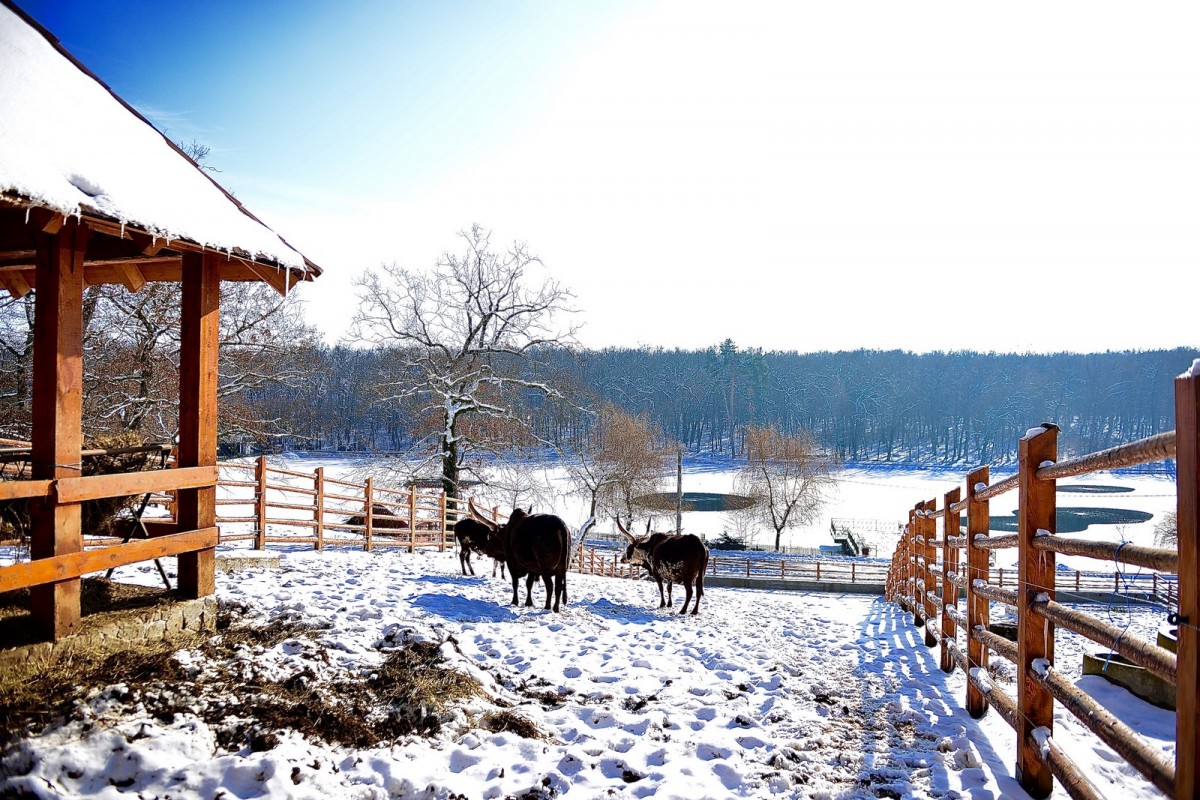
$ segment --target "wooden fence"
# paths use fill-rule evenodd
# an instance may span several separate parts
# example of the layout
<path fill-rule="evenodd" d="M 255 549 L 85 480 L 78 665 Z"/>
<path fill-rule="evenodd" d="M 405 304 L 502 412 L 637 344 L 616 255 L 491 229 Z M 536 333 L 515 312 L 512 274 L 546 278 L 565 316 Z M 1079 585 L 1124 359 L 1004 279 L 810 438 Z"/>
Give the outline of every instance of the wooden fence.
<path fill-rule="evenodd" d="M 269 544 L 309 545 L 318 550 L 333 546 L 350 546 L 370 550 L 383 547 L 423 548 L 435 547 L 441 551 L 454 547 L 453 526 L 462 513 L 441 489 L 414 487 L 402 490 L 377 485 L 372 476 L 358 483 L 326 477 L 324 466 L 305 473 L 270 466 L 262 455 L 253 463 L 225 462 L 219 464 L 217 519 L 221 542 L 250 541 L 259 550 Z"/>
<path fill-rule="evenodd" d="M 1017 733 L 1016 778 L 1035 799 L 1049 796 L 1056 777 L 1072 798 L 1100 798 L 1101 792 L 1065 754 L 1053 738 L 1054 707 L 1057 702 L 1161 791 L 1174 798 L 1200 798 L 1197 780 L 1200 671 L 1197 510 L 1200 505 L 1200 426 L 1200 377 L 1195 368 L 1175 381 L 1176 430 L 1084 456 L 1058 460 L 1057 427 L 1048 424 L 1030 430 L 1019 442 L 1018 474 L 992 484 L 988 466 L 967 474 L 964 488 L 915 504 L 889 570 L 886 597 L 911 612 L 929 647 L 940 646 L 941 670 L 963 669 L 967 677 L 965 702 L 969 713 L 977 718 L 993 707 Z M 1175 457 L 1177 463 L 1177 548 L 1160 548 L 1065 537 L 1055 534 L 1057 480 Z M 1053 668 L 1056 625 L 1081 635 L 1176 686 L 1176 752 L 1174 762 Z M 1056 554 L 1090 558 L 1152 571 L 1141 582 L 1148 596 L 1177 607 L 1178 633 L 1175 653 L 1056 600 L 1056 592 L 1082 590 L 1080 574 L 1056 570 Z M 1018 494 L 1018 533 L 1009 535 L 989 534 L 989 500 L 1014 489 Z M 1015 643 L 989 630 L 991 601 L 1013 607 L 1018 621 Z M 1016 664 L 1018 693 L 1012 698 L 988 678 L 991 654 Z M 1018 568 L 1005 588 L 988 564 L 991 550 L 1016 547 Z M 966 512 L 966 533 L 962 535 L 962 513 Z M 965 594 L 965 614 L 958 603 Z"/>

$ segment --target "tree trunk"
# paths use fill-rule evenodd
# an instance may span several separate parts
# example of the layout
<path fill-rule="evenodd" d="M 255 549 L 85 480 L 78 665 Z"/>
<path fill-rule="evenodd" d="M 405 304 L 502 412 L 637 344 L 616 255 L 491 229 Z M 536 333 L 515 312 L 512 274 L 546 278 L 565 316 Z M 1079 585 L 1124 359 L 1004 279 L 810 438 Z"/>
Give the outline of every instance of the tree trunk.
<path fill-rule="evenodd" d="M 460 496 L 459 485 L 459 450 L 457 442 L 449 440 L 443 435 L 442 446 L 442 473 L 443 489 L 448 499 L 458 500 Z"/>

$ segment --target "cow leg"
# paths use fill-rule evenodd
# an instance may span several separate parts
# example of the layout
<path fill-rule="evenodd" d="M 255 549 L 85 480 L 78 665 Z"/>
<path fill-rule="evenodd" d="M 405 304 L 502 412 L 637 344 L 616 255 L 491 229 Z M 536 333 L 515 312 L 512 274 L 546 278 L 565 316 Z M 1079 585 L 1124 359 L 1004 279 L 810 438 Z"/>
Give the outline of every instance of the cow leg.
<path fill-rule="evenodd" d="M 524 605 L 527 607 L 532 607 L 532 587 L 537 576 L 531 573 L 526 576 L 526 600 Z"/>
<path fill-rule="evenodd" d="M 692 586 L 690 581 L 685 581 L 683 584 L 685 591 L 685 599 L 679 613 L 683 615 L 687 613 L 688 606 L 692 598 Z"/>
<path fill-rule="evenodd" d="M 559 585 L 558 592 L 561 597 L 561 601 L 562 605 L 566 605 L 568 601 L 567 596 L 567 576 L 565 568 L 559 576 Z"/>
<path fill-rule="evenodd" d="M 673 607 L 672 589 L 673 587 L 673 581 L 669 580 L 666 583 L 667 605 L 668 609 Z"/>
<path fill-rule="evenodd" d="M 696 576 L 696 587 L 695 604 L 692 612 L 693 616 L 698 614 L 700 598 L 703 596 L 703 572 Z"/>
<path fill-rule="evenodd" d="M 512 605 L 515 606 L 519 605 L 519 578 L 516 574 L 510 570 L 511 580 L 512 580 L 513 592 Z"/>
<path fill-rule="evenodd" d="M 542 574 L 542 580 L 546 596 L 544 610 L 549 611 L 553 605 L 555 611 L 558 611 L 557 588 L 555 584 L 555 576 L 549 573 Z"/>
<path fill-rule="evenodd" d="M 663 583 L 662 578 L 656 575 L 655 577 L 660 595 L 660 604 L 659 608 L 663 608 L 666 607 L 666 600 L 664 592 Z"/>

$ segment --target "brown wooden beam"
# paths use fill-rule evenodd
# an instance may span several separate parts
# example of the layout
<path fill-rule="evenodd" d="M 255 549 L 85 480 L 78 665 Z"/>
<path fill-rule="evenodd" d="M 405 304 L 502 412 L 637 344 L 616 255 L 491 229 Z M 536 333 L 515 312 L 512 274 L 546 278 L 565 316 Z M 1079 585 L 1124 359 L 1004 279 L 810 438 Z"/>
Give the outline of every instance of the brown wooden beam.
<path fill-rule="evenodd" d="M 84 258 L 89 237 L 88 230 L 71 218 L 57 235 L 39 235 L 38 248 L 40 252 L 34 326 L 34 370 L 32 394 L 33 411 L 31 452 L 32 476 L 37 481 L 79 476 L 82 468 L 82 401 L 83 379 L 82 307 L 84 284 Z M 80 504 L 59 502 L 53 496 L 31 502 L 31 560 L 51 558 L 83 551 Z M 31 589 L 31 615 L 39 637 L 55 641 L 77 629 L 80 623 L 80 582 L 76 577 L 38 586 Z"/>
<path fill-rule="evenodd" d="M 208 466 L 148 471 L 133 473 L 124 473 L 60 479 L 57 485 L 57 494 L 60 502 L 80 502 L 88 500 L 189 488 L 201 488 L 215 486 L 217 482 L 218 470 L 215 465 Z"/>
<path fill-rule="evenodd" d="M 125 543 L 0 567 L 0 592 L 78 578 L 87 574 L 162 557 L 176 555 L 200 548 L 215 547 L 218 541 L 218 528 L 213 528 L 135 540 Z"/>
<path fill-rule="evenodd" d="M 1053 776 L 1035 740 L 1035 731 L 1042 730 L 1049 736 L 1053 731 L 1053 697 L 1036 677 L 1039 661 L 1052 665 L 1054 660 L 1054 625 L 1042 616 L 1033 612 L 1033 604 L 1042 598 L 1053 600 L 1055 596 L 1055 553 L 1034 548 L 1033 541 L 1043 531 L 1054 534 L 1056 518 L 1056 481 L 1038 479 L 1036 474 L 1041 464 L 1057 461 L 1057 427 L 1048 423 L 1036 432 L 1030 431 L 1019 441 L 1018 504 L 1019 570 L 1017 600 L 1018 632 L 1018 753 L 1015 774 L 1022 787 L 1034 798 L 1045 798 L 1052 792 Z"/>
<path fill-rule="evenodd" d="M 177 463 L 180 468 L 215 466 L 217 461 L 217 399 L 220 285 L 220 265 L 217 255 L 210 253 L 186 253 L 183 260 L 180 366 L 179 440 Z M 179 556 L 179 590 L 184 597 L 193 598 L 215 593 L 215 549 L 209 548 Z M 178 519 L 181 531 L 214 527 L 216 518 L 215 487 L 183 489 L 178 494 Z"/>
<path fill-rule="evenodd" d="M 1200 779 L 1197 774 L 1200 764 L 1200 566 L 1200 377 L 1194 369 L 1175 379 L 1177 498 L 1177 529 L 1179 598 L 1178 609 L 1176 695 L 1177 716 L 1175 798 L 1200 798 Z"/>

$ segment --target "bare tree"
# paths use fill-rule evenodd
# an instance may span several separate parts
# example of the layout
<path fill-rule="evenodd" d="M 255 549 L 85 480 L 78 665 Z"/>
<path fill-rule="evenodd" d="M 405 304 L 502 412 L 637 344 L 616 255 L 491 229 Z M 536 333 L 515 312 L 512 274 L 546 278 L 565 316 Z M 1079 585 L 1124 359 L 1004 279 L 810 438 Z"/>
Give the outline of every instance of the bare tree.
<path fill-rule="evenodd" d="M 803 432 L 787 436 L 773 427 L 750 427 L 746 433 L 746 462 L 737 481 L 740 491 L 753 499 L 754 503 L 741 513 L 775 531 L 775 551 L 780 550 L 783 531 L 813 521 L 825 501 L 827 492 L 834 482 L 831 473 L 835 463 L 820 451 L 810 436 Z"/>
<path fill-rule="evenodd" d="M 589 517 L 600 515 L 615 515 L 629 527 L 633 524 L 635 498 L 654 490 L 667 471 L 670 452 L 661 442 L 657 431 L 646 418 L 632 416 L 613 404 L 606 404 L 598 412 L 589 446 L 582 448 L 568 469 L 569 476 L 589 502 Z"/>
<path fill-rule="evenodd" d="M 401 402 L 413 397 L 422 400 L 422 413 L 433 413 L 439 422 L 430 458 L 438 461 L 446 494 L 457 499 L 464 460 L 472 448 L 490 449 L 511 442 L 515 429 L 532 436 L 528 422 L 519 412 L 522 395 L 531 394 L 543 399 L 562 399 L 561 393 L 548 383 L 531 379 L 528 368 L 539 349 L 573 345 L 577 326 L 561 323 L 561 318 L 573 313 L 571 293 L 550 277 L 535 277 L 544 265 L 519 241 L 503 252 L 492 250 L 489 231 L 475 225 L 459 234 L 465 246 L 460 254 L 445 252 L 432 272 L 417 272 L 394 264 L 368 271 L 357 280 L 359 306 L 349 334 L 360 341 L 395 350 L 401 362 L 398 376 L 386 383 L 392 389 L 387 399 Z"/>

